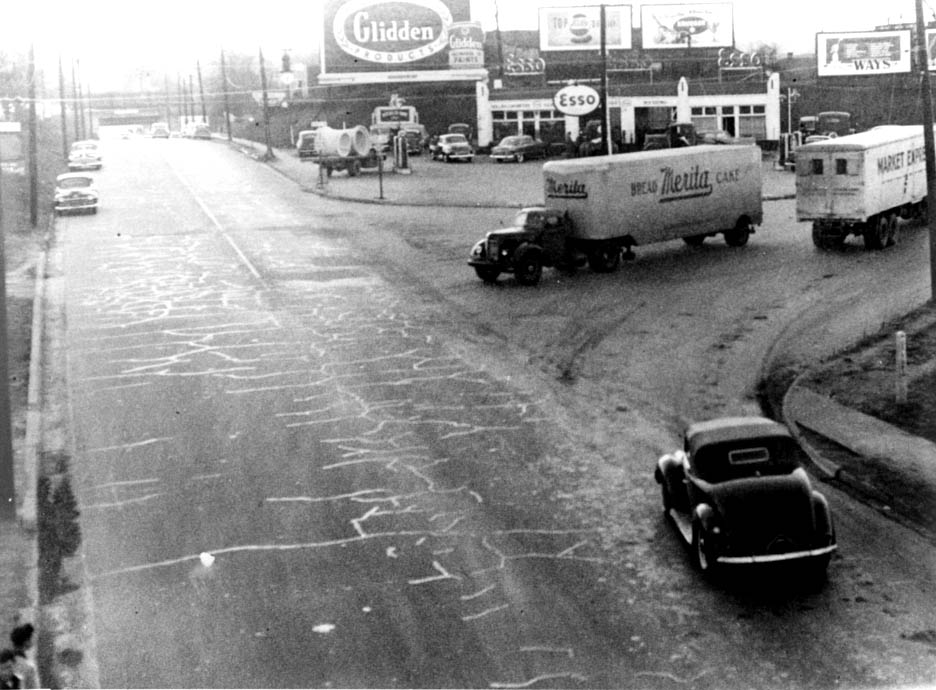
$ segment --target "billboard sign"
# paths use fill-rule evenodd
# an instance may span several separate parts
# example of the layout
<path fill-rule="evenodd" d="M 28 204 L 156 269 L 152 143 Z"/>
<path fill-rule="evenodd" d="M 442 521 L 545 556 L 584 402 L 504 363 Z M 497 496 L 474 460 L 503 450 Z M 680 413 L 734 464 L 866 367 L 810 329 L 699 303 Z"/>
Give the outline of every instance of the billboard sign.
<path fill-rule="evenodd" d="M 936 70 L 936 29 L 926 29 L 925 33 L 926 37 L 926 41 L 928 65 L 928 70 Z"/>
<path fill-rule="evenodd" d="M 733 47 L 733 7 L 731 3 L 703 3 L 701 4 L 677 4 L 645 5 L 641 6 L 641 37 L 643 49 L 704 48 Z"/>
<path fill-rule="evenodd" d="M 450 28 L 448 42 L 449 68 L 454 69 L 469 69 L 482 68 L 484 64 L 484 40 L 485 36 L 480 22 L 454 22 Z"/>
<path fill-rule="evenodd" d="M 450 31 L 457 22 L 468 22 L 470 18 L 469 0 L 328 0 L 324 9 L 323 72 L 360 72 L 441 69 L 450 70 Z"/>
<path fill-rule="evenodd" d="M 539 34 L 541 51 L 580 51 L 584 50 L 597 51 L 601 49 L 601 11 L 599 5 L 579 7 L 539 7 Z M 632 48 L 632 8 L 628 5 L 607 5 L 605 9 L 605 45 L 608 50 L 627 49 Z"/>
<path fill-rule="evenodd" d="M 911 30 L 892 30 L 887 31 L 828 33 L 817 33 L 816 38 L 817 70 L 818 76 L 845 76 L 907 73 L 911 71 Z"/>

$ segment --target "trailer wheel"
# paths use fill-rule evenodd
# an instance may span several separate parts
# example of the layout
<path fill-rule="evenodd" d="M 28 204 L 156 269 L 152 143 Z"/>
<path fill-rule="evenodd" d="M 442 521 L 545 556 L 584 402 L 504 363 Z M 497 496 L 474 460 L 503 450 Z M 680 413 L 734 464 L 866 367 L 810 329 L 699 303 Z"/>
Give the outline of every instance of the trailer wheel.
<path fill-rule="evenodd" d="M 863 237 L 865 248 L 869 250 L 879 250 L 884 247 L 887 239 L 888 225 L 887 217 L 883 214 L 870 218 L 863 231 Z"/>
<path fill-rule="evenodd" d="M 736 225 L 732 230 L 724 232 L 724 238 L 727 245 L 733 247 L 741 247 L 746 245 L 749 239 L 750 235 L 753 231 L 752 224 L 746 217 L 738 218 Z"/>
<path fill-rule="evenodd" d="M 361 164 L 359 160 L 355 160 L 350 163 L 348 170 L 348 176 L 355 177 L 359 175 L 361 171 Z"/>
<path fill-rule="evenodd" d="M 604 242 L 599 247 L 588 252 L 587 257 L 590 268 L 595 272 L 606 273 L 614 271 L 618 266 L 620 261 L 621 253 L 620 247 L 608 242 Z"/>
<path fill-rule="evenodd" d="M 683 241 L 688 245 L 694 247 L 698 247 L 702 246 L 706 238 L 706 234 L 695 235 L 687 236 L 683 237 Z"/>
<path fill-rule="evenodd" d="M 836 234 L 830 234 L 824 231 L 818 223 L 814 222 L 812 228 L 812 239 L 816 248 L 823 250 L 829 250 L 841 247 L 844 243 L 846 236 L 844 233 Z"/>
<path fill-rule="evenodd" d="M 524 246 L 517 250 L 514 257 L 515 277 L 520 284 L 532 286 L 538 283 L 542 274 L 542 259 L 540 251 L 534 247 Z"/>
<path fill-rule="evenodd" d="M 892 246 L 897 244 L 899 237 L 899 217 L 897 213 L 890 213 L 887 219 L 887 233 L 885 246 Z"/>

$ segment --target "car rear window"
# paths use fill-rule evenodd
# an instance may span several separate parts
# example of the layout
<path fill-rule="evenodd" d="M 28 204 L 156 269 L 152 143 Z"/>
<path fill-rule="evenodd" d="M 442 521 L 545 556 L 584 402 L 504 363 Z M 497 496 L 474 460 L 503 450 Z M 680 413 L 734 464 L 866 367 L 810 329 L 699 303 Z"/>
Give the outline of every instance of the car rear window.
<path fill-rule="evenodd" d="M 70 189 L 90 187 L 93 181 L 89 178 L 81 177 L 79 178 L 67 178 L 59 181 L 57 185 L 61 188 Z"/>

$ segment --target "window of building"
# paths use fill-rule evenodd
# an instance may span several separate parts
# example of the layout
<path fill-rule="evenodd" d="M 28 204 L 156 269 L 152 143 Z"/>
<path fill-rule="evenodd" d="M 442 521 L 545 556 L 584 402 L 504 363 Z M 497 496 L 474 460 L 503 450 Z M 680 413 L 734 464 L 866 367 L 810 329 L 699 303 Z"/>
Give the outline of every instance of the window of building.
<path fill-rule="evenodd" d="M 847 159 L 836 159 L 836 175 L 847 175 L 848 173 Z"/>
<path fill-rule="evenodd" d="M 810 159 L 810 170 L 812 174 L 817 175 L 823 175 L 823 159 Z"/>

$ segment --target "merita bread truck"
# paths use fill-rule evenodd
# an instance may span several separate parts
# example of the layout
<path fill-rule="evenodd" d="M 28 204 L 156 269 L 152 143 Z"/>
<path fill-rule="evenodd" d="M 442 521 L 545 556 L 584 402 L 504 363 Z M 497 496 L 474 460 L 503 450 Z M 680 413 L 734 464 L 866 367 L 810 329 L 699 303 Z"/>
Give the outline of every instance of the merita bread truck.
<path fill-rule="evenodd" d="M 842 245 L 850 234 L 861 235 L 866 249 L 881 249 L 898 241 L 899 218 L 920 217 L 924 209 L 927 192 L 923 126 L 885 125 L 860 133 L 803 145 L 797 149 L 796 184 L 796 216 L 798 221 L 812 221 L 812 240 L 819 249 L 833 249 Z"/>
<path fill-rule="evenodd" d="M 520 209 L 511 227 L 490 232 L 473 248 L 468 262 L 483 282 L 494 283 L 502 273 L 513 273 L 518 283 L 534 286 L 540 279 L 544 266 L 570 270 L 587 263 L 593 271 L 608 272 L 617 269 L 622 256 L 633 258 L 632 247 L 681 238 L 689 245 L 700 246 L 706 237 L 723 234 L 728 246 L 742 247 L 762 220 L 761 151 L 755 145 L 704 145 L 689 147 L 547 162 L 543 165 L 544 205 Z"/>

